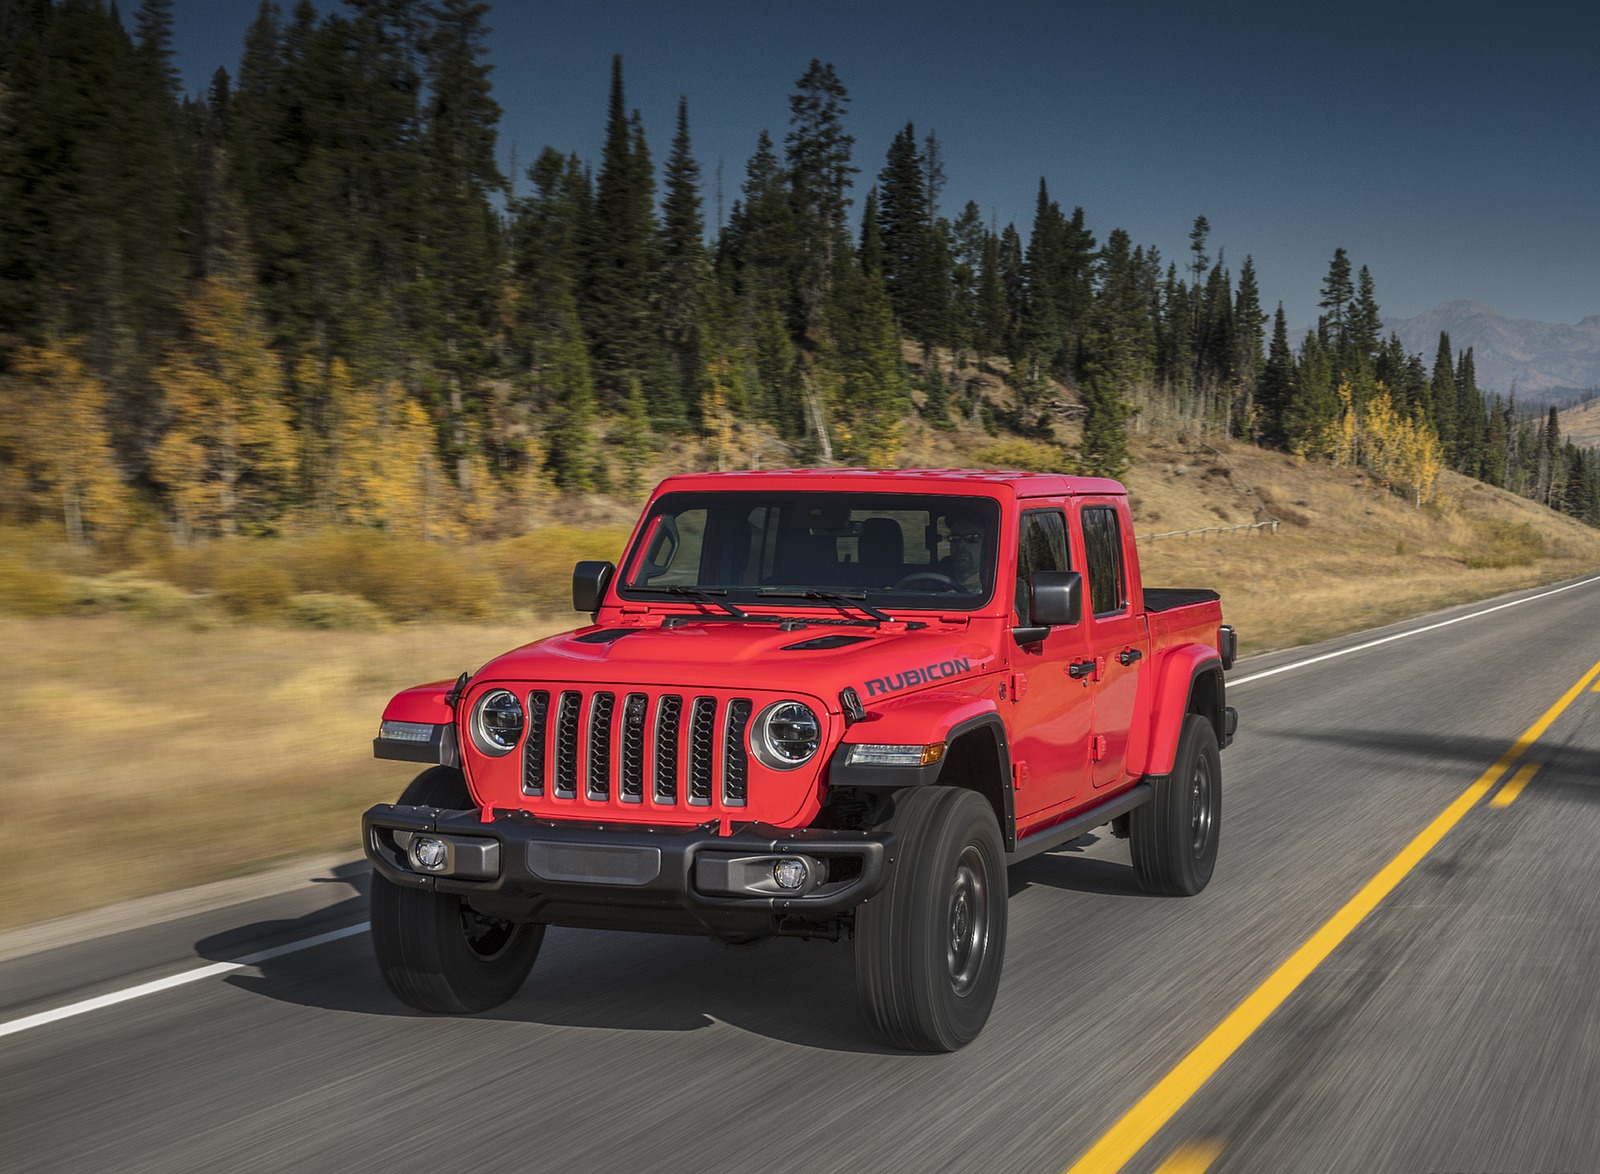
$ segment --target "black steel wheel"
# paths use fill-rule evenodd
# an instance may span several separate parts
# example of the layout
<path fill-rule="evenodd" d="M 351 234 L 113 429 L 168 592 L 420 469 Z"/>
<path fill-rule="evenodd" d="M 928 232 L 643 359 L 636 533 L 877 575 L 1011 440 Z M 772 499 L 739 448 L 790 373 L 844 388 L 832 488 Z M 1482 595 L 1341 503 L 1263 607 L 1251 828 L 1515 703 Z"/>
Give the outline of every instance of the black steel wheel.
<path fill-rule="evenodd" d="M 544 936 L 546 926 L 495 919 L 481 914 L 459 895 L 395 884 L 374 871 L 370 899 L 371 935 L 378 964 L 386 984 L 401 1001 L 419 1010 L 440 1013 L 470 1013 L 496 1007 L 516 994 L 533 966 Z M 436 766 L 420 774 L 399 798 L 401 804 L 459 810 L 471 806 L 471 799 L 459 770 Z"/>
<path fill-rule="evenodd" d="M 1136 878 L 1144 890 L 1165 895 L 1193 896 L 1204 889 L 1214 870 L 1221 825 L 1221 779 L 1220 756 L 1214 727 L 1201 715 L 1188 713 L 1182 729 L 1172 775 L 1156 783 L 1154 798 L 1129 813 L 1130 846 Z"/>
<path fill-rule="evenodd" d="M 894 874 L 885 890 L 858 908 L 855 931 L 857 989 L 876 1034 L 890 1045 L 915 1051 L 948 1052 L 969 1043 L 986 1025 L 998 988 L 1005 949 L 1007 902 L 1004 850 L 992 807 L 976 792 L 946 787 L 908 788 L 895 794 L 893 815 L 884 827 L 896 835 Z"/>

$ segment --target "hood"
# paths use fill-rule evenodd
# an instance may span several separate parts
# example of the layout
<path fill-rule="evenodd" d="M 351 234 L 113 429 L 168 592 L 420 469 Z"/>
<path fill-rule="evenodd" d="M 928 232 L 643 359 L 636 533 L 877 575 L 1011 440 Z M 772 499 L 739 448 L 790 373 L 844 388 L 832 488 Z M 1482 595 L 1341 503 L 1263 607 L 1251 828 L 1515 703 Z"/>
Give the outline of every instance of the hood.
<path fill-rule="evenodd" d="M 994 642 L 978 637 L 979 625 L 937 622 L 918 629 L 899 622 L 878 627 L 817 624 L 785 631 L 774 624 L 690 620 L 670 626 L 587 628 L 530 644 L 492 660 L 474 678 L 474 682 L 505 681 L 727 689 L 790 689 L 824 699 L 834 709 L 841 689 L 853 686 L 864 703 L 920 687 L 974 677 L 1000 667 Z"/>

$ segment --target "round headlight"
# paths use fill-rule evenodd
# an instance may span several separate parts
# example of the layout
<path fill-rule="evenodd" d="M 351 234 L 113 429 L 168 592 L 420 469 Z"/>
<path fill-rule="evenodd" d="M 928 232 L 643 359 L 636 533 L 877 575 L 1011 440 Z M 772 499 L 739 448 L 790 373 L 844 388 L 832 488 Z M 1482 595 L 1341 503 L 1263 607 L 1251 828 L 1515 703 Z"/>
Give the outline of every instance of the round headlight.
<path fill-rule="evenodd" d="M 518 743 L 522 735 L 525 721 L 523 707 L 515 695 L 505 689 L 497 689 L 486 694 L 477 704 L 472 723 L 472 730 L 475 744 L 486 754 L 497 756 L 510 752 Z"/>
<path fill-rule="evenodd" d="M 752 747 L 757 757 L 764 765 L 777 770 L 789 770 L 804 765 L 818 752 L 821 740 L 821 726 L 816 714 L 807 706 L 797 701 L 787 700 L 775 703 L 764 709 L 753 725 Z"/>

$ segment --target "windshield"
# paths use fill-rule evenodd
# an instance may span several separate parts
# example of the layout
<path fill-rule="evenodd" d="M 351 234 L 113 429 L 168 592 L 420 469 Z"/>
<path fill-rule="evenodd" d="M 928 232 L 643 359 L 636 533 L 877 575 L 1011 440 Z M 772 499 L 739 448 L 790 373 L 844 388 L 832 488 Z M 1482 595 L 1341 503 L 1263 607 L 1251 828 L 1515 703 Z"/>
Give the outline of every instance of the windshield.
<path fill-rule="evenodd" d="M 693 598 L 705 592 L 720 604 L 770 601 L 788 606 L 835 606 L 828 594 L 871 600 L 880 606 L 969 610 L 983 606 L 993 592 L 1000 507 L 992 499 L 938 495 L 832 492 L 707 492 L 666 494 L 655 503 L 625 564 L 618 591 L 625 598 Z"/>

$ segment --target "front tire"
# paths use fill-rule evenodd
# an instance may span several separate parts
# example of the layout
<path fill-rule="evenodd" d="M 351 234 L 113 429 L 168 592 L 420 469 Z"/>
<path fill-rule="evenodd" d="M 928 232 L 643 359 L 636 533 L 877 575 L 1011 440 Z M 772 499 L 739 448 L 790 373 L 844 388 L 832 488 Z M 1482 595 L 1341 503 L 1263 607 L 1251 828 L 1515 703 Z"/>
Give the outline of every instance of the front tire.
<path fill-rule="evenodd" d="M 1136 879 L 1145 892 L 1185 897 L 1202 892 L 1211 878 L 1217 853 L 1221 821 L 1221 778 L 1219 746 L 1213 726 L 1202 715 L 1186 715 L 1171 776 L 1155 783 L 1155 797 L 1129 813 L 1130 848 Z"/>
<path fill-rule="evenodd" d="M 975 792 L 945 787 L 902 789 L 894 798 L 894 814 L 885 826 L 897 836 L 895 872 L 884 891 L 858 908 L 855 930 L 857 988 L 875 1032 L 889 1045 L 915 1051 L 947 1053 L 975 1039 L 988 1020 L 998 988 L 1004 956 L 1007 921 L 1007 885 L 1003 847 L 992 807 Z"/>
<path fill-rule="evenodd" d="M 486 1010 L 511 999 L 524 983 L 542 944 L 546 926 L 489 918 L 473 910 L 465 897 L 395 884 L 374 871 L 370 900 L 370 925 L 375 954 L 386 985 L 403 1003 L 425 1012 L 462 1014 Z M 399 798 L 401 804 L 459 810 L 472 806 L 462 773 L 452 768 L 433 767 L 419 775 Z"/>

